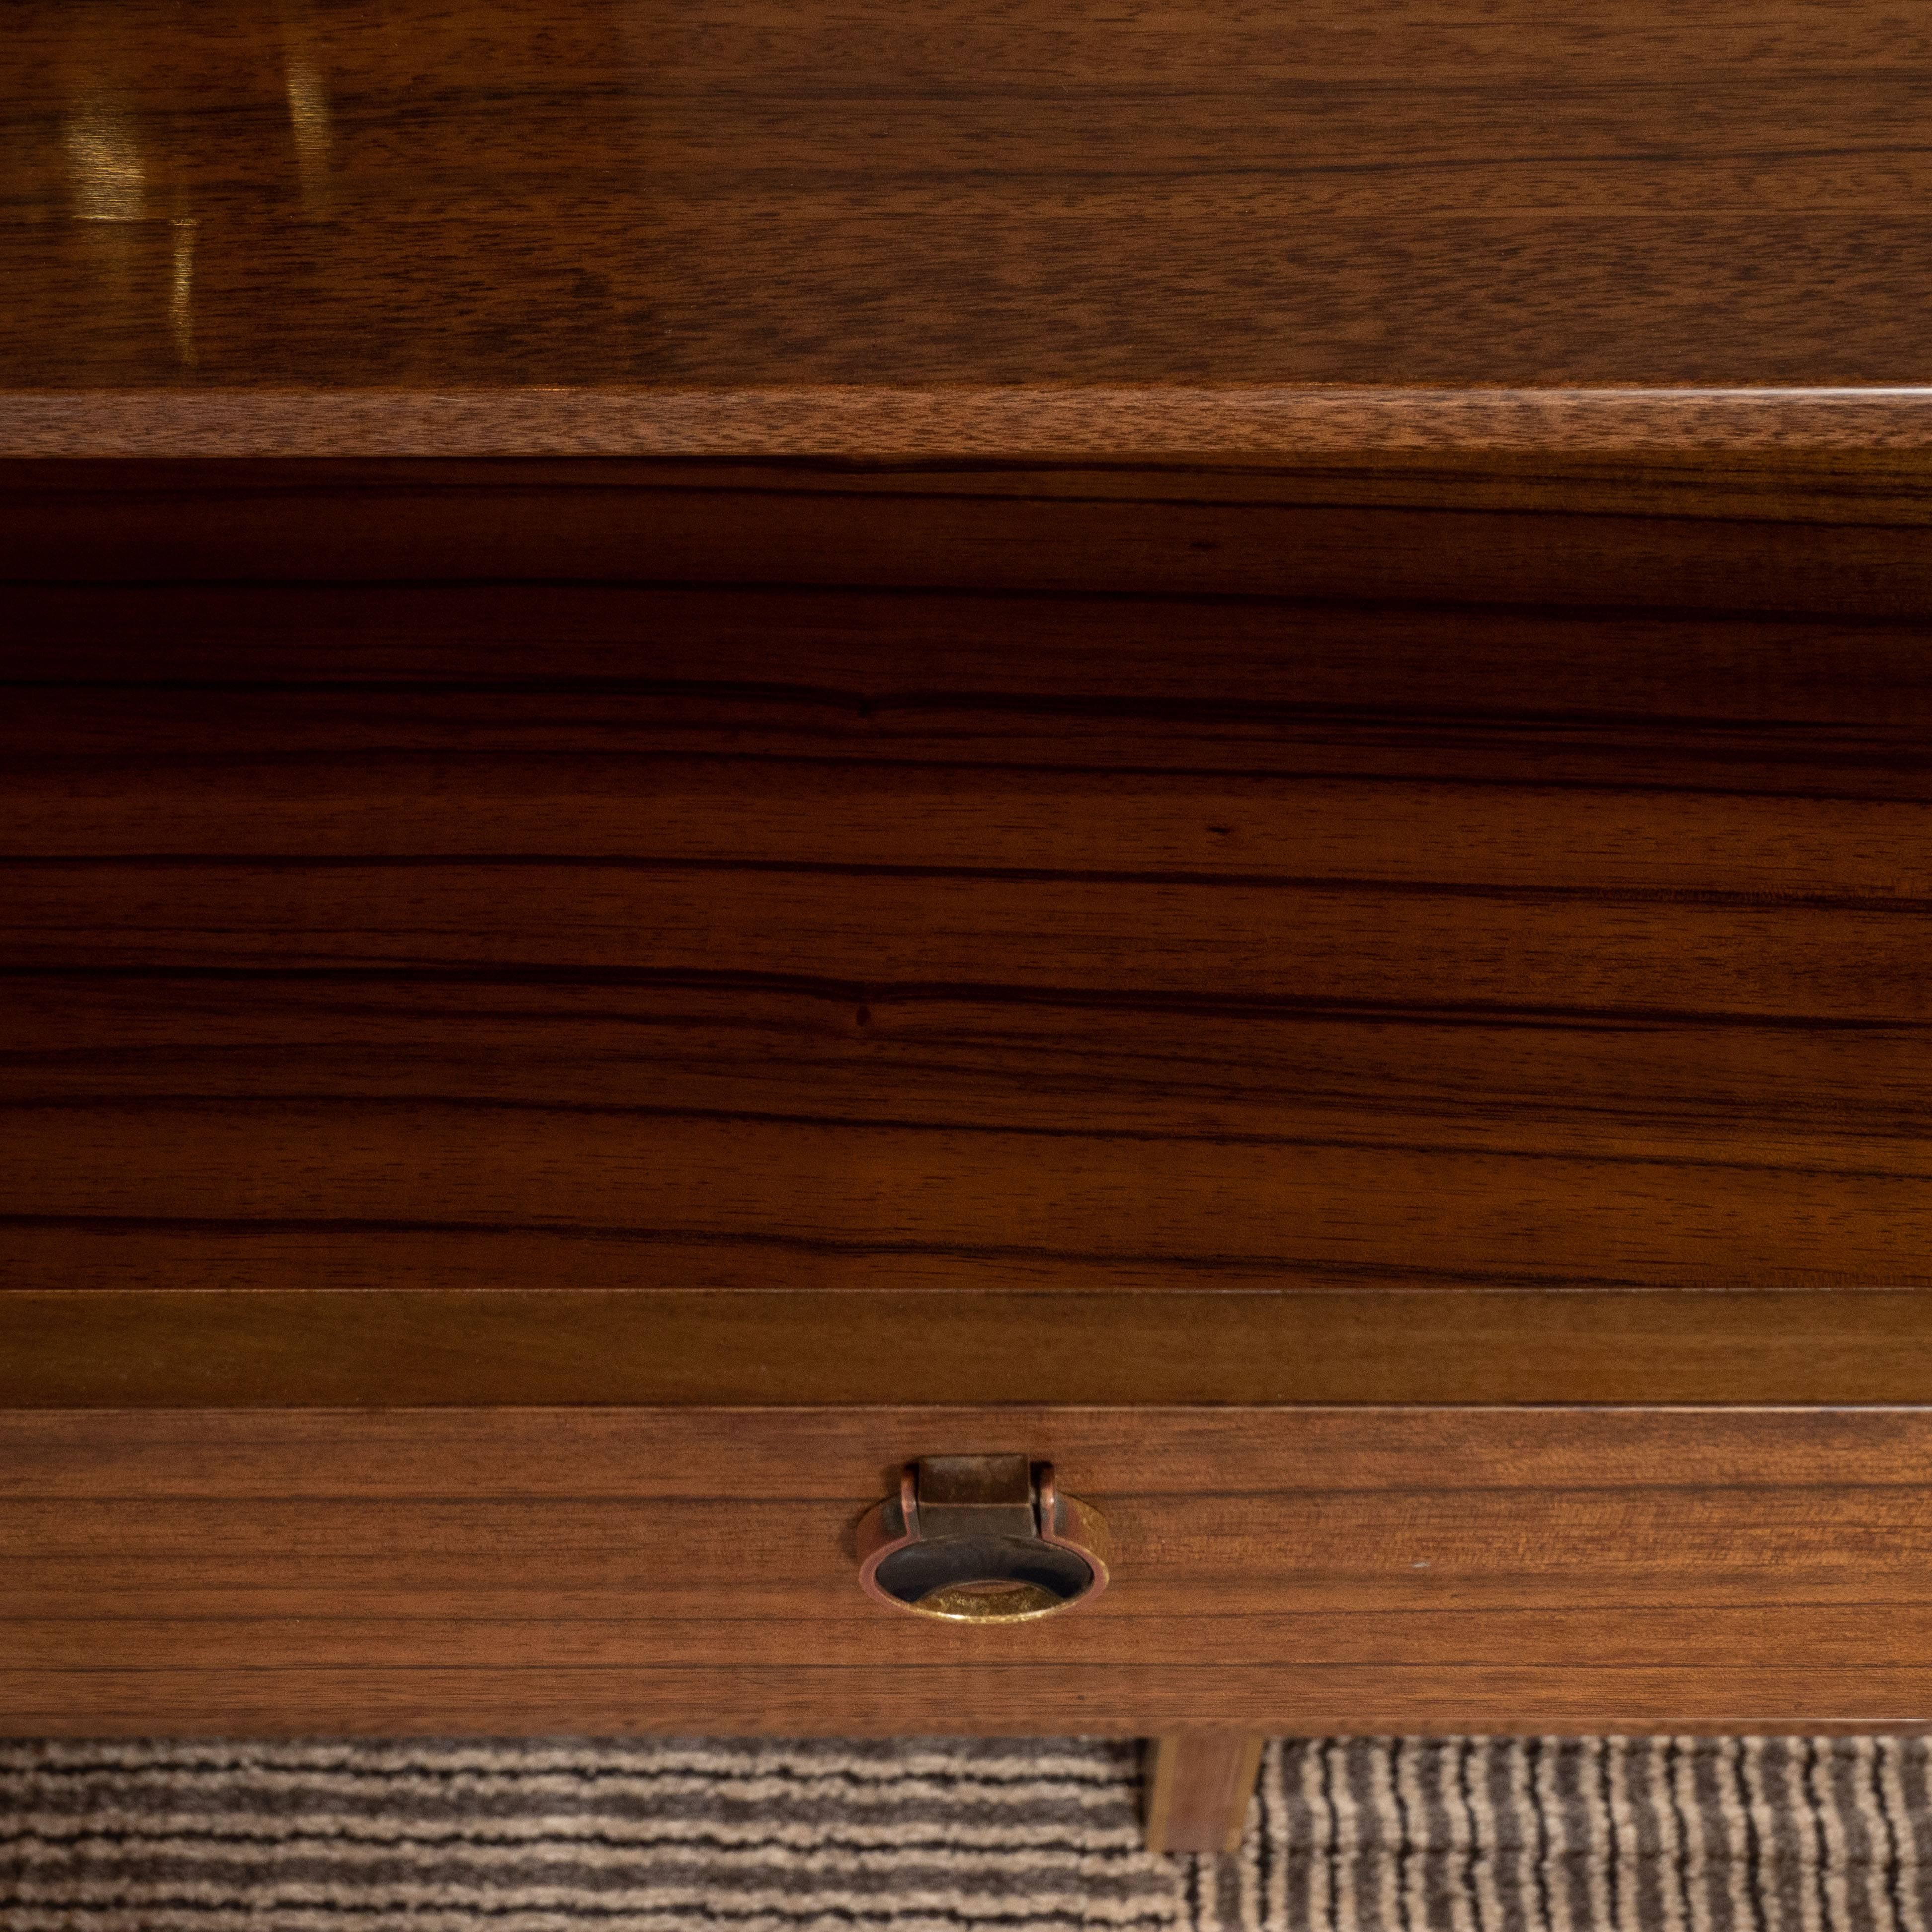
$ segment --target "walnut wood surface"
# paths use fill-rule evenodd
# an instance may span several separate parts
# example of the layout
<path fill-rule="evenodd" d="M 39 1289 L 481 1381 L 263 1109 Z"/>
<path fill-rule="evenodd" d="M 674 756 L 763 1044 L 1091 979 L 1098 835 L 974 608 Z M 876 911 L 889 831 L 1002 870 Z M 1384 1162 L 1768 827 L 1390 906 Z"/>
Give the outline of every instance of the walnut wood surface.
<path fill-rule="evenodd" d="M 7 923 L 5 1400 L 20 1403 L 946 1400 L 1910 1401 L 1924 1392 L 1924 684 L 1916 622 L 1817 614 L 1844 584 L 1912 585 L 1862 563 L 1784 586 L 1802 614 L 1362 601 L 1383 501 L 1364 505 L 1348 602 L 614 587 L 13 588 L 0 738 Z M 1658 522 L 1711 533 L 1665 494 L 1636 516 L 1544 508 L 1630 596 Z M 1764 554 L 1831 559 L 1846 525 L 1772 541 L 1760 515 Z M 1920 542 L 1910 497 L 1889 496 L 1877 528 Z M 282 537 L 331 498 L 297 494 L 276 512 Z M 62 526 L 77 556 L 88 493 Z"/>
<path fill-rule="evenodd" d="M 1238 1672 L 1213 1664 L 1057 1666 L 1051 1671 L 981 1660 L 906 1672 L 883 1670 L 868 1658 L 856 1665 L 756 1670 L 743 1665 L 741 1651 L 727 1666 L 618 1665 L 499 1670 L 434 1664 L 404 1669 L 361 1664 L 236 1670 L 220 1662 L 203 1669 L 0 1670 L 0 1707 L 21 1736 L 112 1736 L 137 1712 L 142 1736 L 609 1736 L 646 1733 L 800 1736 L 1156 1735 L 1188 1724 L 1268 1724 L 1274 1735 L 1642 1734 L 1916 1734 L 1928 1729 L 1924 1672 L 1920 1668 L 1634 1666 L 1586 1684 L 1534 1666 L 1479 1665 L 1448 1679 L 1441 1666 L 1283 1666 Z"/>
<path fill-rule="evenodd" d="M 9 297 L 0 326 L 0 446 L 50 453 L 809 451 L 852 454 L 1444 446 L 1926 446 L 1931 255 L 1914 212 L 1926 188 L 1923 38 L 1880 5 L 1592 8 L 1516 0 L 1480 15 L 1416 0 L 1366 16 L 1340 4 L 1119 10 L 1068 0 L 985 14 L 866 3 L 808 12 L 735 0 L 679 8 L 586 0 L 195 8 L 20 0 L 0 92 Z"/>
<path fill-rule="evenodd" d="M 1006 14 L 530 0 L 436 7 L 22 1 L 0 70 L 0 1729 L 37 1732 L 1904 1729 L 1928 1724 L 1922 1414 L 1928 1376 L 1927 619 L 1932 611 L 1923 38 L 1875 5 L 1384 10 L 1227 5 L 1122 16 L 1060 0 Z M 965 1447 L 1046 1454 L 1123 1532 L 1120 1580 L 1093 1615 L 1008 1632 L 937 1631 L 866 1609 L 842 1538 L 908 1455 Z M 1240 1404 L 1702 1403 L 1674 1414 L 1241 1410 Z"/>
<path fill-rule="evenodd" d="M 1922 1399 L 1932 1372 L 1932 1297 L 1921 1291 L 1626 1292 L 1282 1287 L 1292 1270 L 1203 1266 L 1168 1256 L 1094 1258 L 1001 1250 L 953 1258 L 777 1238 L 747 1245 L 770 1289 L 737 1288 L 705 1245 L 592 1230 L 522 1238 L 435 1222 L 402 1230 L 347 1222 L 217 1226 L 19 1216 L 4 1228 L 10 1288 L 0 1293 L 0 1390 L 9 1407 L 549 1403 L 1348 1402 L 1912 1403 Z M 574 1290 L 559 1280 L 626 1278 L 656 1268 L 692 1282 L 684 1291 Z M 1030 1292 L 988 1290 L 987 1280 L 1033 1283 Z M 1123 1287 L 1137 1280 L 1180 1283 L 1164 1292 Z"/>
<path fill-rule="evenodd" d="M 1916 1600 L 1928 1508 L 1926 1412 L 1037 1410 L 1003 1408 L 857 1412 L 52 1414 L 0 1417 L 0 1546 L 8 1564 L 0 1711 L 11 1728 L 73 1732 L 745 1729 L 1160 1731 L 1185 1722 L 1275 1731 L 1899 1726 L 1928 1721 L 1927 1614 Z M 1106 1508 L 1120 1546 L 1114 1587 L 1092 1611 L 1021 1628 L 962 1629 L 896 1616 L 866 1602 L 854 1582 L 850 1529 L 908 1455 L 966 1446 L 1046 1454 Z"/>
<path fill-rule="evenodd" d="M 1304 625 L 1323 626 L 1319 649 L 1364 702 L 1365 676 L 1422 679 L 1414 695 L 1457 706 L 1460 677 L 1528 666 L 1507 636 L 1483 642 L 1495 606 L 1591 610 L 1600 622 L 1580 643 L 1610 708 L 1624 709 L 1623 680 L 1640 674 L 1703 688 L 1719 668 L 1681 622 L 1674 639 L 1688 664 L 1657 655 L 1655 619 L 1687 613 L 1917 620 L 1932 610 L 1932 493 L 1923 459 L 1858 456 L 1737 460 L 1722 453 L 1642 463 L 1469 458 L 1316 464 L 859 463 L 0 461 L 0 580 L 89 584 L 276 583 L 770 585 L 1312 600 L 1363 607 L 1298 617 L 1294 667 L 1305 663 Z M 1245 639 L 1249 675 L 1280 688 L 1280 616 L 1118 603 L 1089 652 L 1133 651 L 1132 685 L 1183 693 L 1179 659 L 1206 626 L 1217 652 Z M 602 647 L 606 669 L 636 661 L 638 624 L 609 619 L 541 621 L 530 631 L 428 616 L 431 634 L 506 672 L 517 649 Z M 902 690 L 912 640 L 846 610 L 834 620 L 841 662 Z M 750 626 L 707 624 L 689 611 L 646 632 L 653 652 L 719 645 L 741 662 L 760 648 Z M 380 655 L 352 627 L 320 628 L 291 603 L 268 636 L 284 628 L 354 663 Z M 1046 610 L 1016 621 L 1060 658 L 1082 629 Z M 1763 640 L 1732 630 L 1733 675 L 1766 673 Z M 1863 635 L 1845 675 L 1864 685 L 1871 650 L 1901 651 Z M 68 629 L 97 662 L 118 635 Z M 528 588 L 511 605 L 526 625 L 547 592 Z M 932 641 L 942 646 L 977 627 L 962 612 Z M 1015 652 L 998 676 L 1038 688 Z M 167 604 L 135 628 L 150 650 Z M 1484 607 L 1438 632 L 1450 614 L 1419 606 Z M 1811 692 L 1829 718 L 1838 700 L 1829 685 Z M 1561 655 L 1548 653 L 1536 676 L 1562 676 Z M 170 647 L 196 650 L 192 617 Z M 1637 612 L 1652 620 L 1619 643 Z"/>
<path fill-rule="evenodd" d="M 1904 1400 L 1923 1392 L 1929 834 L 1919 632 L 1897 621 L 1553 608 L 679 589 L 16 589 L 0 743 L 0 877 L 4 877 L 6 1400 L 44 1402 L 944 1400 Z M 1627 1289 L 1783 1290 L 1763 1300 L 1619 1295 Z"/>

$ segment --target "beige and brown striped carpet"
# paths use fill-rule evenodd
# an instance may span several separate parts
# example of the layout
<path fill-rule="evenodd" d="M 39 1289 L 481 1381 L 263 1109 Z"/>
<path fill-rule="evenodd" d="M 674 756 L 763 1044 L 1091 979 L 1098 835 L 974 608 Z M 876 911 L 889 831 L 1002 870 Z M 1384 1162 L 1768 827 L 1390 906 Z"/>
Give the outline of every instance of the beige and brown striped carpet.
<path fill-rule="evenodd" d="M 387 1928 L 756 1932 L 1925 1932 L 1932 1797 L 1922 1740 L 1312 1740 L 1270 1746 L 1241 1855 L 1229 1860 L 1154 1859 L 1139 1849 L 1136 1748 L 1101 1740 L 427 1743 L 0 1742 L 0 1926 L 7 1932 L 173 1932 L 173 1928 Z"/>

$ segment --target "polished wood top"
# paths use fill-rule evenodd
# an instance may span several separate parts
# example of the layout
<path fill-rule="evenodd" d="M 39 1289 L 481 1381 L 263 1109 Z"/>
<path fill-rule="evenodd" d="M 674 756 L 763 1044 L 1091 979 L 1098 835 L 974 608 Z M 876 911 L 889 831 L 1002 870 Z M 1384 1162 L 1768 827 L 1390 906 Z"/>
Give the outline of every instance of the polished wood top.
<path fill-rule="evenodd" d="M 0 332 L 0 453 L 1292 452 L 1384 447 L 1916 447 L 1932 439 L 1932 240 L 1921 212 L 1932 168 L 1924 118 L 1932 39 L 1909 11 L 1874 0 L 1625 0 L 1608 12 L 1594 0 L 1039 0 L 970 8 L 928 0 L 13 0 L 0 77 L 0 206 L 9 270 Z"/>

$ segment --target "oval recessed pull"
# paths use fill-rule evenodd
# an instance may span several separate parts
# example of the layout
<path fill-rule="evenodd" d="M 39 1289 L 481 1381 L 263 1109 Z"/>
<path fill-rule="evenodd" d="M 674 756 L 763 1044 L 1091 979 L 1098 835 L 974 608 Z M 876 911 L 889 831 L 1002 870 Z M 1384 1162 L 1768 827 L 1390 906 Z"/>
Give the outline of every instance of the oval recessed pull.
<path fill-rule="evenodd" d="M 1104 1518 L 1092 1505 L 1057 1490 L 1051 1464 L 1031 1465 L 1023 1454 L 924 1457 L 902 1472 L 899 1495 L 874 1505 L 859 1525 L 860 1582 L 868 1594 L 896 1608 L 949 1621 L 1013 1623 L 1054 1614 L 1099 1597 L 1108 1581 L 1108 1542 Z"/>

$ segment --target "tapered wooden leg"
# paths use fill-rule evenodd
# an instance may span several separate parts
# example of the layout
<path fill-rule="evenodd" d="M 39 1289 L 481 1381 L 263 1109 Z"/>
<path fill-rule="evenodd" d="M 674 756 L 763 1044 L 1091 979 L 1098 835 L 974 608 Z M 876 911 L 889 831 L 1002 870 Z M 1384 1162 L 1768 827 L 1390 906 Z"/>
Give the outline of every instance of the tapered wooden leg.
<path fill-rule="evenodd" d="M 1153 1740 L 1143 1782 L 1147 1847 L 1155 1852 L 1232 1852 L 1239 1846 L 1256 1782 L 1264 1738 L 1236 1734 L 1202 1733 L 1165 1736 Z"/>

